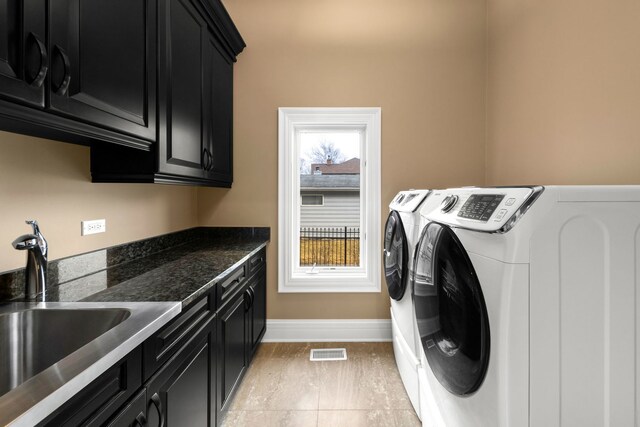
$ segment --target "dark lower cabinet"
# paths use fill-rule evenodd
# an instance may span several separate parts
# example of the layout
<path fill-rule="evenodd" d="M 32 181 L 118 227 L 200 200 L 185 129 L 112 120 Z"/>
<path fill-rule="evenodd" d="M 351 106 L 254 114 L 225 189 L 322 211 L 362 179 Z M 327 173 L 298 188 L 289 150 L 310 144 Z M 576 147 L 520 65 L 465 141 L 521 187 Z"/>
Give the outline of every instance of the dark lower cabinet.
<path fill-rule="evenodd" d="M 147 384 L 147 417 L 149 426 L 187 426 L 198 427 L 215 426 L 215 391 L 214 382 L 210 379 L 215 378 L 215 357 L 214 318 L 207 325 L 166 364 L 157 373 Z"/>
<path fill-rule="evenodd" d="M 249 329 L 250 347 L 251 356 L 254 354 L 266 330 L 266 267 L 263 267 L 250 281 L 249 286 L 251 297 L 251 305 Z"/>
<path fill-rule="evenodd" d="M 73 397 L 62 407 L 40 424 L 55 427 L 67 426 L 72 427 L 81 426 L 101 426 L 106 425 L 112 417 L 142 385 L 142 349 L 138 347 L 115 365 L 95 380 L 78 394 Z"/>
<path fill-rule="evenodd" d="M 207 293 L 186 307 L 179 315 L 76 395 L 39 425 L 55 427 L 64 426 L 153 427 L 216 427 L 220 424 L 262 338 L 266 328 L 266 255 L 263 249 L 248 261 L 230 273 Z M 222 294 L 225 286 L 228 292 L 226 296 Z"/>
<path fill-rule="evenodd" d="M 147 419 L 147 407 L 146 388 L 143 388 L 122 408 L 107 422 L 106 427 L 146 427 L 149 425 Z"/>
<path fill-rule="evenodd" d="M 245 300 L 243 294 L 232 302 L 227 310 L 221 310 L 219 326 L 219 341 L 218 345 L 220 357 L 219 358 L 219 378 L 217 404 L 219 411 L 225 411 L 230 397 L 244 372 L 247 365 L 246 351 L 247 311 Z"/>
<path fill-rule="evenodd" d="M 247 265 L 240 268 L 253 274 L 242 285 L 236 293 L 218 312 L 219 317 L 218 328 L 218 380 L 217 407 L 219 418 L 223 418 L 228 410 L 231 398 L 238 387 L 266 330 L 266 272 L 265 253 L 263 249 L 248 261 Z"/>

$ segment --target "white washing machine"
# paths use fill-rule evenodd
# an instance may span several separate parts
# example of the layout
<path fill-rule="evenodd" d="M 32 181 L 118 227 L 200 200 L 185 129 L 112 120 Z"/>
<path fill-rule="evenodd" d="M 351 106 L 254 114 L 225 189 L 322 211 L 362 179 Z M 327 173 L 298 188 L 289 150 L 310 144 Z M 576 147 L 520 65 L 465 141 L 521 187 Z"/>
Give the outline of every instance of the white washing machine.
<path fill-rule="evenodd" d="M 419 233 L 418 227 L 420 222 L 419 208 L 429 195 L 430 190 L 409 190 L 402 191 L 395 196 L 389 205 L 390 211 L 385 227 L 383 258 L 386 282 L 391 301 L 391 312 L 394 355 L 404 386 L 418 416 L 420 416 L 418 376 L 419 355 L 414 312 L 410 287 L 411 281 L 410 277 L 413 264 L 413 255 Z"/>
<path fill-rule="evenodd" d="M 424 369 L 419 372 L 423 426 L 629 426 L 640 425 L 640 291 L 640 186 L 564 186 L 560 187 L 532 187 L 435 190 L 429 198 L 442 203 L 436 208 L 426 206 L 421 211 L 424 225 L 416 252 L 413 292 Z"/>

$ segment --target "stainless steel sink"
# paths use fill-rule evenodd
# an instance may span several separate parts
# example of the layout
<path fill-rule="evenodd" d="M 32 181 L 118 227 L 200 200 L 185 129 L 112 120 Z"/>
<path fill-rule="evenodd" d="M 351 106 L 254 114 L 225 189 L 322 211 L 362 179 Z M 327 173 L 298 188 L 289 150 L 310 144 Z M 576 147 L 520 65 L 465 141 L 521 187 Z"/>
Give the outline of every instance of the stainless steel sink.
<path fill-rule="evenodd" d="M 127 319 L 131 314 L 129 310 L 113 308 L 115 309 L 31 309 L 0 315 L 0 395 L 4 394 L 67 356 Z"/>
<path fill-rule="evenodd" d="M 38 424 L 73 396 L 138 346 L 180 312 L 181 302 L 147 302 L 113 303 L 70 302 L 66 303 L 18 303 L 0 304 L 0 426 L 32 426 Z"/>

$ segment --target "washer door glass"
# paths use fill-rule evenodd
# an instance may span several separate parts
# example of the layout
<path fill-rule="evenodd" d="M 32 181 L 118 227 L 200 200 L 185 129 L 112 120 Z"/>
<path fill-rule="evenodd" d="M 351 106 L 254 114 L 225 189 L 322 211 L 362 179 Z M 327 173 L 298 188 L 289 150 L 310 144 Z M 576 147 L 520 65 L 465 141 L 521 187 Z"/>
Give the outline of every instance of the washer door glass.
<path fill-rule="evenodd" d="M 385 272 L 385 277 L 390 297 L 396 300 L 400 300 L 404 295 L 406 287 L 407 258 L 408 254 L 407 242 L 403 224 L 399 215 L 396 211 L 392 211 L 389 215 L 385 227 L 383 259 Z"/>
<path fill-rule="evenodd" d="M 467 395 L 477 390 L 484 379 L 488 366 L 490 346 L 490 334 L 487 310 L 479 281 L 467 253 L 458 239 L 451 229 L 439 223 L 429 223 L 422 233 L 416 252 L 413 289 L 415 310 L 421 342 L 430 367 L 434 375 L 447 390 L 456 395 Z"/>

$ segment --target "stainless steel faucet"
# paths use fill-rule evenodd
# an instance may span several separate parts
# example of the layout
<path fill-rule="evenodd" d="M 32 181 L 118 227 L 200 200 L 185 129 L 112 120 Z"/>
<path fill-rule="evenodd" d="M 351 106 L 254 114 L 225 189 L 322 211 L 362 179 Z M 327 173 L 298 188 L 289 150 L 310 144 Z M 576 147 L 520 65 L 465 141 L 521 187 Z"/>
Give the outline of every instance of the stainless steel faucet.
<path fill-rule="evenodd" d="M 12 244 L 15 249 L 20 250 L 27 250 L 27 262 L 25 274 L 25 298 L 30 299 L 34 298 L 41 293 L 41 301 L 45 301 L 46 279 L 48 248 L 47 241 L 41 233 L 36 220 L 27 220 L 26 223 L 31 225 L 33 229 L 33 234 L 26 234 L 21 236 L 14 240 Z"/>

